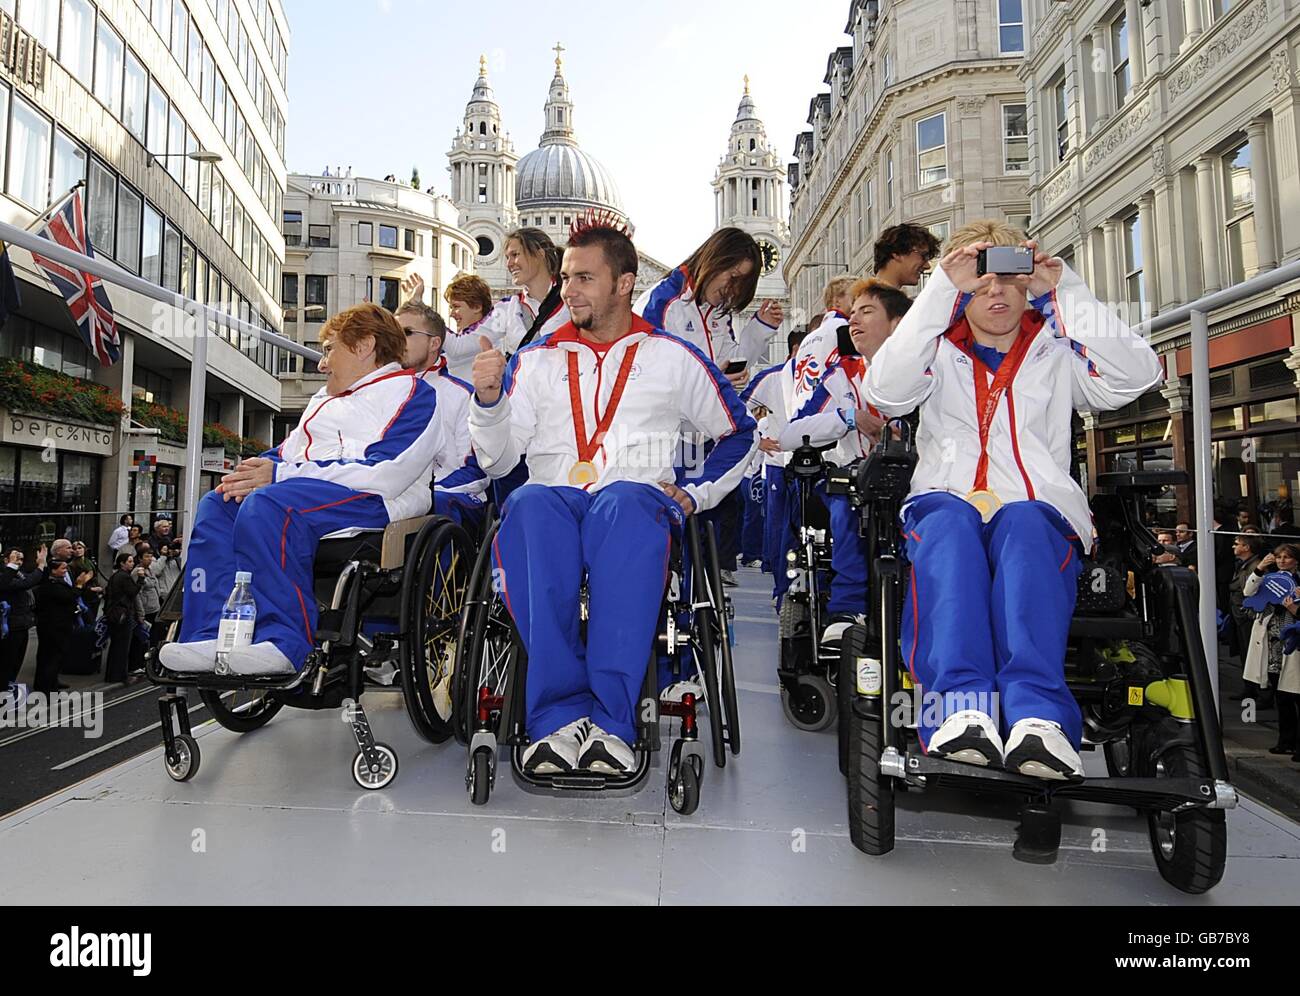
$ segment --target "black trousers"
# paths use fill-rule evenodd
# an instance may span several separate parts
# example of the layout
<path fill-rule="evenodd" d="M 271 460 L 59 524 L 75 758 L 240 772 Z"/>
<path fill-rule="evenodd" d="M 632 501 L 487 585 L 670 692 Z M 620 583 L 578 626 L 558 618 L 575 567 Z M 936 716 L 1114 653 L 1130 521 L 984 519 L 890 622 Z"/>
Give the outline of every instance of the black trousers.
<path fill-rule="evenodd" d="M 41 692 L 52 692 L 57 690 L 60 669 L 66 649 L 67 629 L 58 625 L 37 625 L 37 645 L 36 668 L 33 690 Z"/>
<path fill-rule="evenodd" d="M 128 669 L 130 663 L 133 638 L 136 621 L 133 615 L 129 615 L 121 624 L 109 624 L 110 639 L 105 677 L 106 682 L 126 682 Z"/>
<path fill-rule="evenodd" d="M 1278 715 L 1278 745 L 1296 751 L 1300 746 L 1297 735 L 1300 730 L 1300 695 L 1279 690 L 1275 692 Z M 1278 676 L 1270 674 L 1270 685 L 1276 689 Z"/>
<path fill-rule="evenodd" d="M 0 691 L 16 680 L 24 660 L 29 641 L 29 627 L 11 627 L 8 635 L 0 639 Z"/>

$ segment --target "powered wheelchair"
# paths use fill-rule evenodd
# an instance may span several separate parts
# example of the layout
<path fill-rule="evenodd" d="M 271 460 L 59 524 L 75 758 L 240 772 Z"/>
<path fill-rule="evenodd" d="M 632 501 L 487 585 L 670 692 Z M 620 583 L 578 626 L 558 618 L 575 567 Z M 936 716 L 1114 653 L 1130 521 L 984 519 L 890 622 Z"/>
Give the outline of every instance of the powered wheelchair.
<path fill-rule="evenodd" d="M 1198 623 L 1196 576 L 1185 568 L 1153 565 L 1152 555 L 1160 550 L 1141 516 L 1144 497 L 1187 481 L 1184 471 L 1101 473 L 1091 504 L 1098 540 L 1081 573 L 1064 666 L 1068 685 L 1084 716 L 1084 751 L 1103 749 L 1109 777 L 1046 781 L 996 769 L 979 768 L 922 753 L 915 734 L 918 699 L 902 660 L 898 626 L 909 574 L 898 518 L 916 461 L 910 430 L 900 421 L 896 439 L 888 431 L 870 455 L 835 476 L 829 487 L 849 496 L 859 508 L 873 551 L 870 611 L 867 624 L 851 627 L 843 639 L 839 684 L 842 706 L 840 736 L 841 767 L 847 778 L 850 836 L 856 848 L 880 856 L 895 846 L 895 791 L 940 785 L 974 791 L 1005 792 L 1024 800 L 1014 855 L 1036 864 L 1055 862 L 1061 831 L 1060 814 L 1051 808 L 1054 797 L 1132 806 L 1147 817 L 1151 847 L 1160 875 L 1180 891 L 1196 894 L 1209 890 L 1221 879 L 1226 861 L 1226 810 L 1236 806 L 1237 794 L 1229 782 L 1217 710 Z"/>
<path fill-rule="evenodd" d="M 778 616 L 780 647 L 778 676 L 783 714 L 796 728 L 814 733 L 834 725 L 838 710 L 836 687 L 840 655 L 838 643 L 823 646 L 822 637 L 828 616 L 832 545 L 829 515 L 815 488 L 835 466 L 823 461 L 822 452 L 832 447 L 814 447 L 804 436 L 804 444 L 793 451 L 785 474 L 793 478 L 797 493 L 797 525 L 793 526 L 795 540 L 775 569 L 784 570 L 790 584 L 782 598 Z"/>
<path fill-rule="evenodd" d="M 457 739 L 468 748 L 466 786 L 474 805 L 486 804 L 496 783 L 499 747 L 507 748 L 512 776 L 528 792 L 631 793 L 649 776 L 652 754 L 661 749 L 660 716 L 680 719 L 679 735 L 671 742 L 666 778 L 668 799 L 675 811 L 687 816 L 697 809 L 706 762 L 699 732 L 699 702 L 688 692 L 680 703 L 660 702 L 658 683 L 660 660 L 666 657 L 676 681 L 698 676 L 704 688 L 712 759 L 718 768 L 725 767 L 727 753 L 740 754 L 740 730 L 731 644 L 733 607 L 723 587 L 712 523 L 701 524 L 695 516 L 686 517 L 683 540 L 674 535 L 655 646 L 646 648 L 647 666 L 638 712 L 637 740 L 631 745 L 637 761 L 634 769 L 618 776 L 583 770 L 553 774 L 526 773 L 522 755 L 530 743 L 525 726 L 527 654 L 502 597 L 495 588 L 491 547 L 501 522 L 491 514 L 471 575 L 455 644 L 454 684 L 456 700 L 454 722 Z M 585 582 L 576 609 L 584 623 L 589 614 Z"/>
<path fill-rule="evenodd" d="M 332 534 L 321 539 L 313 568 L 319 615 L 314 648 L 297 674 L 265 676 L 172 672 L 157 660 L 161 644 L 147 655 L 147 676 L 166 691 L 159 698 L 167 772 L 176 781 L 186 781 L 198 773 L 200 749 L 191 732 L 185 690 L 193 689 L 221 726 L 245 734 L 266 725 L 284 706 L 316 710 L 342 708 L 358 747 L 351 766 L 352 777 L 364 790 L 382 789 L 391 783 L 398 771 L 398 757 L 389 745 L 376 741 L 360 699 L 367 682 L 367 671 L 397 667 L 409 719 L 423 738 L 436 745 L 452 737 L 451 669 L 456 659 L 455 642 L 474 554 L 471 536 L 450 518 L 429 515 L 392 522 L 382 530 L 347 531 L 350 535 Z M 174 640 L 179 632 L 183 583 L 176 583 L 156 623 L 167 627 L 167 641 Z"/>

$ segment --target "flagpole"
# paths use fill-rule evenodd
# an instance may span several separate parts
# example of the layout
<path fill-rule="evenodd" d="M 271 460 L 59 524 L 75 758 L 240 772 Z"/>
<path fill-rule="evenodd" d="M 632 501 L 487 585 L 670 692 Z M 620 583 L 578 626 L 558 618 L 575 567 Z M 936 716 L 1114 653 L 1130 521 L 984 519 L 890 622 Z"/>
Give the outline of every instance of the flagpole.
<path fill-rule="evenodd" d="M 26 226 L 26 231 L 31 231 L 62 207 L 68 198 L 80 188 L 86 186 L 86 182 L 83 178 L 75 183 L 54 201 L 38 216 Z"/>

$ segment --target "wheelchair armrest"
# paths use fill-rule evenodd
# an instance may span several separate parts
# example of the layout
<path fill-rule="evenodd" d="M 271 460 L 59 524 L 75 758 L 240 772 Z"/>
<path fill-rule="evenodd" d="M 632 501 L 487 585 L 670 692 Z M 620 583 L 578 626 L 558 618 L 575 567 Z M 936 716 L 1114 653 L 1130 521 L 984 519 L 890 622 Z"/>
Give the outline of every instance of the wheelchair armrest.
<path fill-rule="evenodd" d="M 1154 492 L 1170 486 L 1187 485 L 1190 476 L 1183 470 L 1169 469 L 1171 470 L 1117 471 L 1107 472 L 1098 475 L 1096 481 L 1098 489 L 1119 493 L 1128 492 Z"/>
<path fill-rule="evenodd" d="M 427 515 L 403 519 L 388 524 L 384 529 L 381 545 L 380 567 L 385 570 L 393 570 L 399 568 L 404 564 L 408 539 L 416 534 L 434 516 Z"/>

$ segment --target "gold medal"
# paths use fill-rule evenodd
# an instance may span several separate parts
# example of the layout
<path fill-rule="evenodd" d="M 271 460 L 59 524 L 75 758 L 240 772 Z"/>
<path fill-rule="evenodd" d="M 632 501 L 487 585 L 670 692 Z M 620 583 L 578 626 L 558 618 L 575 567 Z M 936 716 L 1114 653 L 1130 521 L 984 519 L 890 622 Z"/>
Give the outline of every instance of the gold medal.
<path fill-rule="evenodd" d="M 1002 506 L 1002 501 L 994 492 L 988 489 L 978 489 L 970 492 L 965 496 L 965 500 L 972 504 L 979 513 L 983 522 L 988 523 Z"/>
<path fill-rule="evenodd" d="M 576 487 L 585 487 L 592 484 L 597 480 L 598 474 L 596 467 L 591 461 L 581 460 L 574 464 L 568 475 L 569 483 Z"/>

